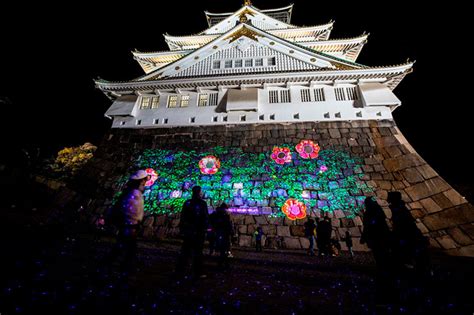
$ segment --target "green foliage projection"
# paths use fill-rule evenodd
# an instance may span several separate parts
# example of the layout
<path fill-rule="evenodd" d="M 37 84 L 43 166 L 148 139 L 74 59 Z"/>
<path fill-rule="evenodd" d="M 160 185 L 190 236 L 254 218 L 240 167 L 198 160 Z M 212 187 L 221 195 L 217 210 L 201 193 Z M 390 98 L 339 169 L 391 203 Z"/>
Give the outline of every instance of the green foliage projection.
<path fill-rule="evenodd" d="M 136 157 L 134 168 L 152 168 L 160 175 L 155 183 L 145 191 L 145 211 L 156 214 L 166 214 L 179 212 L 185 200 L 191 197 L 191 188 L 195 185 L 201 186 L 205 194 L 205 198 L 211 207 L 225 202 L 234 207 L 272 207 L 272 216 L 282 216 L 280 208 L 288 198 L 294 198 L 304 202 L 308 208 L 308 213 L 317 209 L 324 211 L 343 210 L 346 217 L 351 217 L 361 209 L 365 194 L 373 190 L 360 180 L 363 175 L 360 165 L 362 160 L 345 151 L 329 149 L 321 150 L 317 159 L 302 159 L 291 144 L 280 145 L 292 149 L 292 162 L 280 166 L 270 157 L 272 152 L 262 153 L 248 153 L 239 148 L 215 147 L 206 151 L 150 149 Z M 199 160 L 208 155 L 213 155 L 220 160 L 221 166 L 218 172 L 212 175 L 201 174 L 198 164 Z M 321 173 L 320 166 L 327 166 L 327 171 Z"/>

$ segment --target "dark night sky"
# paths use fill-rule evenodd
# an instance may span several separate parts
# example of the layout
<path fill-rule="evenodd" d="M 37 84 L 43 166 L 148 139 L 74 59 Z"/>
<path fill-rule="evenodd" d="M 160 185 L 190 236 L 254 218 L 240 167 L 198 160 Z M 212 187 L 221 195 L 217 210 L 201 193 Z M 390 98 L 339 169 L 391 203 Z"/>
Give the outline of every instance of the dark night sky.
<path fill-rule="evenodd" d="M 51 150 L 70 145 L 77 145 L 89 141 L 97 144 L 111 123 L 102 116 L 111 102 L 95 88 L 92 80 L 98 76 L 110 80 L 127 80 L 142 74 L 141 68 L 132 58 L 130 51 L 136 48 L 143 51 L 167 50 L 162 34 L 185 35 L 197 33 L 208 27 L 203 11 L 225 12 L 238 10 L 243 2 L 238 0 L 227 1 L 205 0 L 190 3 L 182 1 L 121 3 L 115 2 L 87 5 L 82 2 L 56 4 L 38 3 L 30 5 L 22 2 L 1 8 L 0 93 L 3 111 L 1 133 L 7 146 L 38 145 Z M 394 114 L 399 127 L 418 152 L 453 185 L 471 186 L 472 170 L 469 143 L 473 143 L 473 125 L 467 114 L 472 103 L 469 86 L 461 79 L 461 73 L 469 70 L 468 26 L 467 8 L 451 5 L 416 4 L 412 1 L 374 2 L 357 2 L 295 0 L 292 23 L 296 25 L 318 25 L 335 19 L 335 26 L 330 38 L 354 37 L 367 30 L 371 35 L 358 60 L 362 64 L 375 66 L 402 63 L 408 58 L 416 61 L 414 72 L 405 78 L 394 92 L 404 103 Z M 255 0 L 253 5 L 262 9 L 289 5 L 289 0 Z"/>

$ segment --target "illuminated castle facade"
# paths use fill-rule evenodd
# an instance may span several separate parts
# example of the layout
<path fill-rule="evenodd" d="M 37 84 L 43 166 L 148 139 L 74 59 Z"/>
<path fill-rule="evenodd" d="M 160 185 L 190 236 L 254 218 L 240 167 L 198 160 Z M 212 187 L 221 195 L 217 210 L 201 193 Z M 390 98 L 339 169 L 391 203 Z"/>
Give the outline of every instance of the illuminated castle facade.
<path fill-rule="evenodd" d="M 392 92 L 405 76 L 412 71 L 413 62 L 392 66 L 364 66 L 355 61 L 367 40 L 368 34 L 346 39 L 329 39 L 333 23 L 301 28 L 290 23 L 293 6 L 261 11 L 247 1 L 237 12 L 218 14 L 206 12 L 209 28 L 198 34 L 187 36 L 164 35 L 170 50 L 162 52 L 132 52 L 146 74 L 127 82 L 96 81 L 96 86 L 114 102 L 105 114 L 113 120 L 112 127 L 85 172 L 91 180 L 83 187 L 96 192 L 93 205 L 99 213 L 105 211 L 132 171 L 138 168 L 148 168 L 154 176 L 145 193 L 146 218 L 143 238 L 175 237 L 178 233 L 179 212 L 193 185 L 202 185 L 210 210 L 224 201 L 230 205 L 240 246 L 251 246 L 257 224 L 264 230 L 264 246 L 276 248 L 308 248 L 303 225 L 307 216 L 331 216 L 335 238 L 341 239 L 347 230 L 352 232 L 355 250 L 368 250 L 359 240 L 362 228 L 361 212 L 366 196 L 376 196 L 387 215 L 391 215 L 386 199 L 389 191 L 400 191 L 420 229 L 430 240 L 431 246 L 455 255 L 474 256 L 474 208 L 431 168 L 416 152 L 406 140 L 393 119 L 392 111 L 402 103 Z"/>
<path fill-rule="evenodd" d="M 355 62 L 367 39 L 366 34 L 346 39 L 330 39 L 333 22 L 318 26 L 300 27 L 290 24 L 293 6 L 272 10 L 259 10 L 248 3 L 235 13 L 215 14 L 206 12 L 209 28 L 196 35 L 184 36 L 164 35 L 170 50 L 162 52 L 133 52 L 134 57 L 146 74 L 128 82 L 96 81 L 96 86 L 115 102 L 105 114 L 113 120 L 113 128 L 158 128 L 182 126 L 271 123 L 282 122 L 372 120 L 392 119 L 391 112 L 402 103 L 392 92 L 413 66 L 413 61 L 394 66 L 370 67 Z"/>

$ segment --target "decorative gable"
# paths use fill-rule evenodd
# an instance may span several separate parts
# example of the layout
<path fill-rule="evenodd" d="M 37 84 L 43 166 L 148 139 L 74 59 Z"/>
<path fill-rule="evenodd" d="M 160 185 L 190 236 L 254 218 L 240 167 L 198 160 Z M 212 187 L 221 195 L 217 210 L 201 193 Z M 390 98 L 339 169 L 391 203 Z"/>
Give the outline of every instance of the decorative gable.
<path fill-rule="evenodd" d="M 317 65 L 297 59 L 267 46 L 245 36 L 242 36 L 226 45 L 214 53 L 202 60 L 192 65 L 177 72 L 169 77 L 182 77 L 205 76 L 247 73 L 260 73 L 286 71 L 316 70 L 320 68 Z"/>

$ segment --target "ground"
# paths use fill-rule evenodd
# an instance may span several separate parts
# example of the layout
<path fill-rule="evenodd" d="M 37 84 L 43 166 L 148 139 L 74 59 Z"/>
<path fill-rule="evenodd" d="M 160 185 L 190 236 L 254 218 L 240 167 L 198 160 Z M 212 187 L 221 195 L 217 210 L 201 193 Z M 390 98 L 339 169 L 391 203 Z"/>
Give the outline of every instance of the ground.
<path fill-rule="evenodd" d="M 129 277 L 121 278 L 115 267 L 110 273 L 102 271 L 100 261 L 110 250 L 114 240 L 108 236 L 97 238 L 94 232 L 72 221 L 65 225 L 44 223 L 45 209 L 33 209 L 28 206 L 3 206 L 0 210 L 1 242 L 4 266 L 1 273 L 0 314 L 136 314 L 391 314 L 472 314 L 474 309 L 472 299 L 473 259 L 432 254 L 433 277 L 421 287 L 412 286 L 409 278 L 400 283 L 401 304 L 375 306 L 374 262 L 370 253 L 357 253 L 353 260 L 344 252 L 338 257 L 319 258 L 306 255 L 305 251 L 266 250 L 260 254 L 249 248 L 233 248 L 232 269 L 228 272 L 217 271 L 216 257 L 204 256 L 207 278 L 195 280 L 176 276 L 173 272 L 179 249 L 179 243 L 170 241 L 140 242 L 138 257 L 138 271 Z"/>

